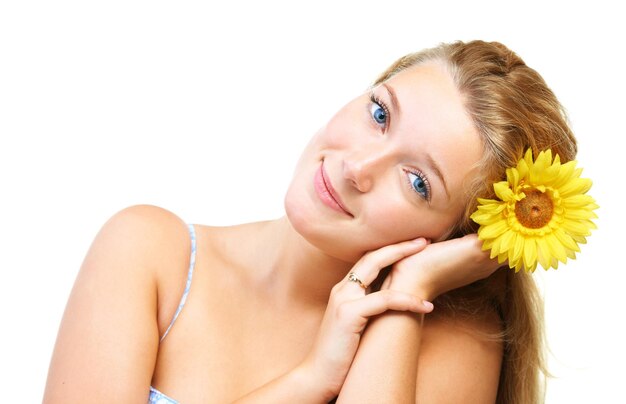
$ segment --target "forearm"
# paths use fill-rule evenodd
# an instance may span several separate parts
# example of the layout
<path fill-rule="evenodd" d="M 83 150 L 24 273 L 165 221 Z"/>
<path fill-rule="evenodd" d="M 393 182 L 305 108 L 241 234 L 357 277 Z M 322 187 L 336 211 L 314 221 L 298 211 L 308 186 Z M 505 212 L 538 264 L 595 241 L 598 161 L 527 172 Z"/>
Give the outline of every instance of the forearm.
<path fill-rule="evenodd" d="M 309 377 L 305 369 L 297 368 L 288 373 L 271 381 L 255 390 L 243 397 L 233 402 L 233 404 L 253 404 L 257 403 L 261 404 L 270 403 L 291 403 L 296 402 L 306 404 L 314 404 L 327 403 L 329 400 L 310 377 Z"/>
<path fill-rule="evenodd" d="M 407 403 L 414 402 L 416 395 L 417 365 L 424 314 L 390 311 L 371 320 L 364 333 L 355 358 L 339 396 L 338 403 L 351 403 L 355 402 L 364 403 Z"/>
<path fill-rule="evenodd" d="M 353 378 L 354 382 L 349 382 L 348 386 L 367 378 L 367 369 L 371 361 L 378 361 L 389 356 L 381 348 L 380 344 L 389 334 L 385 330 L 389 327 L 398 334 L 399 343 L 408 339 L 419 340 L 422 318 L 398 313 L 409 312 L 421 313 L 428 312 L 432 309 L 414 294 L 391 288 L 368 294 L 347 275 L 344 279 L 332 288 L 327 307 L 322 320 L 317 338 L 312 349 L 300 366 L 283 376 L 272 381 L 237 401 L 238 403 L 293 402 L 306 403 L 327 402 L 339 394 L 354 363 L 360 364 L 356 368 Z M 423 249 L 426 243 L 422 242 L 410 241 L 384 247 L 366 254 L 353 266 L 351 274 L 368 282 L 375 279 L 381 269 Z M 393 313 L 374 320 L 370 330 L 364 330 L 370 318 L 386 312 Z M 402 364 L 402 356 L 407 354 L 401 348 L 391 362 Z M 360 395 L 345 394 L 349 402 L 363 402 Z M 363 334 L 368 338 L 360 354 Z M 398 373 L 406 373 L 405 369 L 399 369 Z M 412 374 L 416 375 L 416 369 L 412 369 Z M 411 385 L 415 384 L 414 376 Z"/>

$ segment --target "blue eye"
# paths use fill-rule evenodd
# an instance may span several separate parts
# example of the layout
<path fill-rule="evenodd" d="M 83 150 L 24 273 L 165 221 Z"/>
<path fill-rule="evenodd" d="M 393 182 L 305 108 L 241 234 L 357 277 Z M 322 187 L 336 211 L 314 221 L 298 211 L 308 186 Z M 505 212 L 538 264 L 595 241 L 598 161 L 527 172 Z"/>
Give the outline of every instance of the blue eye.
<path fill-rule="evenodd" d="M 375 124 L 385 130 L 386 130 L 389 124 L 390 117 L 389 110 L 384 102 L 381 100 L 372 92 L 370 95 L 370 99 L 371 103 L 369 106 L 369 112 Z"/>
<path fill-rule="evenodd" d="M 387 113 L 384 108 L 375 101 L 373 101 L 371 106 L 370 107 L 370 112 L 374 121 L 380 125 L 386 125 L 387 119 Z"/>
<path fill-rule="evenodd" d="M 417 174 L 412 172 L 407 172 L 409 179 L 411 185 L 415 192 L 416 192 L 421 196 L 427 200 L 429 200 L 430 194 L 430 189 L 427 178 L 421 174 Z"/>

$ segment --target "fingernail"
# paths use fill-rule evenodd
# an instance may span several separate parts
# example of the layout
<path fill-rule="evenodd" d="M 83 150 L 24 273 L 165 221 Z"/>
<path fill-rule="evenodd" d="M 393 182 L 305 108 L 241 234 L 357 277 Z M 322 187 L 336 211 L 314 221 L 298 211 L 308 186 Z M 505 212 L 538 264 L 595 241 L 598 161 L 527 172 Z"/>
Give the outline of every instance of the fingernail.
<path fill-rule="evenodd" d="M 429 310 L 433 310 L 434 308 L 434 304 L 429 301 L 424 300 L 423 303 L 424 307 Z"/>
<path fill-rule="evenodd" d="M 426 239 L 422 237 L 418 238 L 413 240 L 410 240 L 414 243 L 419 244 L 419 245 L 424 244 L 426 243 Z"/>

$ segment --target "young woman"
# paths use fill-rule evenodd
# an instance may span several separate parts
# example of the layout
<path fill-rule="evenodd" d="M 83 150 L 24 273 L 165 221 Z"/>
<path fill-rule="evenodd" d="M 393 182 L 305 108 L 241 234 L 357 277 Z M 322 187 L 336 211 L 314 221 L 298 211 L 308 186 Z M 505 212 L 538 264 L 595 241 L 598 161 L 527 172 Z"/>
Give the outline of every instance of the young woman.
<path fill-rule="evenodd" d="M 476 196 L 492 197 L 492 183 L 504 177 L 506 167 L 513 166 L 529 146 L 536 152 L 550 147 L 565 162 L 575 157 L 576 145 L 560 105 L 541 77 L 501 43 L 471 42 L 446 44 L 401 58 L 379 77 L 369 91 L 347 104 L 312 139 L 301 156 L 285 198 L 285 216 L 277 220 L 226 227 L 186 225 L 172 213 L 152 206 L 134 206 L 115 215 L 104 225 L 87 254 L 68 303 L 53 356 L 44 399 L 47 403 L 95 402 L 270 403 L 320 403 L 335 400 L 345 403 L 464 402 L 534 403 L 543 400 L 540 375 L 544 372 L 541 306 L 534 283 L 527 274 L 501 269 L 482 252 L 469 217 L 476 205 Z"/>

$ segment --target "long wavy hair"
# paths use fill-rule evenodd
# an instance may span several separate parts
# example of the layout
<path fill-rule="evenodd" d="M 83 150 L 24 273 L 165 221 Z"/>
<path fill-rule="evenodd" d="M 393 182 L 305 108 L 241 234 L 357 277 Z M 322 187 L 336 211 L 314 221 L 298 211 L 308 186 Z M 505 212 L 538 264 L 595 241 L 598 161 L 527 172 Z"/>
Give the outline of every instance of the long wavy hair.
<path fill-rule="evenodd" d="M 467 188 L 467 203 L 465 211 L 454 229 L 449 232 L 452 237 L 474 232 L 478 229 L 468 216 L 476 209 L 476 197 L 495 198 L 492 183 L 506 179 L 505 169 L 516 164 L 528 148 L 532 148 L 535 158 L 539 151 L 550 148 L 564 163 L 575 158 L 577 147 L 564 110 L 541 76 L 512 51 L 498 42 L 471 41 L 466 43 L 458 41 L 407 55 L 399 59 L 377 78 L 373 86 L 380 84 L 401 71 L 426 62 L 442 63 L 451 76 L 464 101 L 466 109 L 481 136 L 484 150 L 478 175 Z M 502 268 L 490 277 L 441 296 L 435 302 L 439 310 L 447 317 L 468 316 L 474 317 L 495 312 L 500 318 L 502 332 L 496 335 L 482 335 L 486 338 L 497 339 L 503 343 L 504 353 L 496 402 L 504 404 L 544 403 L 546 379 L 549 375 L 546 365 L 543 308 L 543 300 L 531 275 Z"/>

